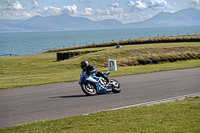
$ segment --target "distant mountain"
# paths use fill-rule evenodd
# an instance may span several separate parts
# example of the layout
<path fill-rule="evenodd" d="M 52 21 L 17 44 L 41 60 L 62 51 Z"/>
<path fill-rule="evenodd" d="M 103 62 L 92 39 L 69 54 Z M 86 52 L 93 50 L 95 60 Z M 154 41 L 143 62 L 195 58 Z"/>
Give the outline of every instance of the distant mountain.
<path fill-rule="evenodd" d="M 31 18 L 27 20 L 0 20 L 0 27 L 1 25 L 0 31 L 55 31 L 74 30 L 82 30 L 101 29 L 114 29 L 119 27 L 122 26 L 122 23 L 116 20 L 110 20 L 96 21 L 92 21 L 86 18 L 80 17 L 74 17 L 67 15 L 62 15 L 58 16 L 50 16 L 46 17 L 36 16 Z"/>
<path fill-rule="evenodd" d="M 188 9 L 181 10 L 179 11 L 174 13 L 162 12 L 151 18 L 147 20 L 140 22 L 130 24 L 126 24 L 126 27 L 137 28 L 141 28 L 146 27 L 144 28 L 151 27 L 165 27 L 182 26 L 193 26 L 200 25 L 200 10 L 194 9 L 195 8 L 190 8 Z"/>
<path fill-rule="evenodd" d="M 139 28 L 158 27 L 162 27 L 183 26 L 191 26 L 200 25 L 200 10 L 194 9 L 195 8 L 191 8 L 182 10 L 179 11 L 174 13 L 162 12 L 151 18 L 147 20 L 140 22 L 127 24 L 123 24 L 115 19 L 111 19 L 99 21 L 93 21 L 89 19 L 81 17 L 73 17 L 69 15 L 50 16 L 46 17 L 36 16 L 31 18 L 27 20 L 10 20 L 0 19 L 0 32 L 12 32 L 19 31 L 17 32 L 30 31 L 59 31 L 80 30 L 89 30 L 110 29 L 116 29 Z"/>
<path fill-rule="evenodd" d="M 22 28 L 26 28 L 24 29 L 30 28 L 30 30 L 35 30 L 35 29 L 39 30 L 43 29 L 41 30 L 83 30 L 98 29 L 102 29 L 111 28 L 112 29 L 122 25 L 122 23 L 116 20 L 111 20 L 97 21 L 92 21 L 86 18 L 80 17 L 74 17 L 64 14 L 66 15 L 54 16 L 45 17 L 37 16 L 27 20 L 22 23 L 20 23 L 21 25 L 19 26 L 27 26 Z"/>

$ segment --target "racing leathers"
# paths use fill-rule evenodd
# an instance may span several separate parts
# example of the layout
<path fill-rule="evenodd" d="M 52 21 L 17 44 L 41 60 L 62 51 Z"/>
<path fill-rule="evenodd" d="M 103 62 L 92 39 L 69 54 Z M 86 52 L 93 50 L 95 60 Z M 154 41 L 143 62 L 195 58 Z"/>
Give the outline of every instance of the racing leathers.
<path fill-rule="evenodd" d="M 105 82 L 109 83 L 109 80 L 107 76 L 105 76 L 105 74 L 103 72 L 97 71 L 95 67 L 92 65 L 87 66 L 85 69 L 82 70 L 87 72 L 85 73 L 88 75 L 90 75 L 94 73 L 97 75 L 95 76 L 102 77 L 107 81 Z"/>

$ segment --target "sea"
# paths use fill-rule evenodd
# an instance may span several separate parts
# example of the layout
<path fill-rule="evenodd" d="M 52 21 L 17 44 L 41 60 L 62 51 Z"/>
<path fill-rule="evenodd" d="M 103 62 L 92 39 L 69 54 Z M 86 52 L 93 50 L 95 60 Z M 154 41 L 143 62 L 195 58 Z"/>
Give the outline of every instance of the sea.
<path fill-rule="evenodd" d="M 200 34 L 200 26 L 189 26 L 185 27 L 178 27 L 156 28 L 146 28 L 126 29 L 104 30 L 77 31 L 67 31 L 45 32 L 32 32 L 10 33 L 0 33 L 0 56 L 10 56 L 29 55 L 52 49 L 63 48 L 67 47 L 80 46 L 89 44 L 93 44 L 116 41 L 121 40 L 133 39 L 142 38 L 148 38 L 162 36 L 170 36 L 187 35 L 191 35 Z"/>

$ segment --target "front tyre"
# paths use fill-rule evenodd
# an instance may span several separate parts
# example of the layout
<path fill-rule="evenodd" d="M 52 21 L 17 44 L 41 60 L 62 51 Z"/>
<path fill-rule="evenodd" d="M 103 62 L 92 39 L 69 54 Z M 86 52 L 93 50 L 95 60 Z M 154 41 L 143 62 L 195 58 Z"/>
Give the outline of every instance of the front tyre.
<path fill-rule="evenodd" d="M 112 86 L 112 91 L 113 93 L 117 93 L 121 92 L 121 86 L 119 82 L 116 80 L 112 79 L 111 78 L 110 83 Z"/>
<path fill-rule="evenodd" d="M 83 92 L 87 95 L 92 96 L 97 94 L 96 87 L 95 89 L 94 85 L 87 83 L 89 84 L 83 83 L 82 82 L 81 87 Z"/>

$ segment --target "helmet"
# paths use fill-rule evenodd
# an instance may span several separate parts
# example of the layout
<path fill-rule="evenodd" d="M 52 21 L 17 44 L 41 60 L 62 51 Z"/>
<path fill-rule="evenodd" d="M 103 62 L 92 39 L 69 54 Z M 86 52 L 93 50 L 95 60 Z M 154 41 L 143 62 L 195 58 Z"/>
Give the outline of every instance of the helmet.
<path fill-rule="evenodd" d="M 83 70 L 86 69 L 89 65 L 88 61 L 82 61 L 80 65 Z"/>

